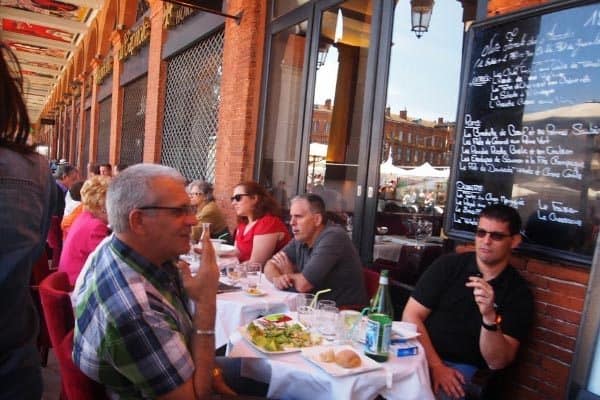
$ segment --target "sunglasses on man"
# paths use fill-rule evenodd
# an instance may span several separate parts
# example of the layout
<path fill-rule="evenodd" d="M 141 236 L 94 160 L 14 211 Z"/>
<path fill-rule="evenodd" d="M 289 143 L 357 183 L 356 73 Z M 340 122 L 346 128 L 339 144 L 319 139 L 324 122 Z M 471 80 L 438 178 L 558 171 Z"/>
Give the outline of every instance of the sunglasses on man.
<path fill-rule="evenodd" d="M 488 231 L 484 229 L 480 228 L 477 228 L 476 232 L 475 230 L 475 235 L 479 238 L 484 238 L 489 234 L 491 239 L 494 241 L 500 241 L 507 238 L 508 238 L 514 235 L 501 232 L 493 231 Z"/>

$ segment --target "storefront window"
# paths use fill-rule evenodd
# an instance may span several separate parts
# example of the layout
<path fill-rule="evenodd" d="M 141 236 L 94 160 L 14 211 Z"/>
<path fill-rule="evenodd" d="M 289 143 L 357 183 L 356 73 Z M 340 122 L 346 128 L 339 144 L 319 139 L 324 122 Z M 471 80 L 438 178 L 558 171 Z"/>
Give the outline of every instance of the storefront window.
<path fill-rule="evenodd" d="M 405 262 L 407 258 L 403 251 L 410 247 L 418 249 L 416 264 L 409 267 L 417 270 L 429 260 L 423 260 L 423 243 L 431 237 L 440 235 L 446 198 L 447 181 L 449 176 L 449 162 L 455 137 L 455 122 L 458 100 L 463 31 L 461 2 L 437 1 L 434 6 L 429 30 L 418 39 L 411 30 L 410 2 L 398 2 L 394 12 L 393 33 L 385 113 L 376 224 L 376 238 L 373 250 L 373 260 L 381 259 L 397 263 Z"/>
<path fill-rule="evenodd" d="M 295 193 L 289 193 L 295 186 L 297 179 L 297 172 L 299 137 L 301 119 L 303 78 L 305 74 L 304 69 L 305 46 L 306 40 L 305 30 L 306 22 L 292 26 L 272 36 L 269 71 L 269 84 L 265 112 L 265 124 L 260 171 L 261 172 L 260 182 L 272 191 L 284 209 L 288 209 L 289 197 Z"/>

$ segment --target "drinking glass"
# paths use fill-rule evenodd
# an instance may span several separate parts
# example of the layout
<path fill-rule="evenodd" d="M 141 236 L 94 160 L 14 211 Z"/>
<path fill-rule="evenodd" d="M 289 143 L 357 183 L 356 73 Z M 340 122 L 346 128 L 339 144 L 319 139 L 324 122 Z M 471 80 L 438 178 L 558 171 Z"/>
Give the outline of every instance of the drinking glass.
<path fill-rule="evenodd" d="M 311 293 L 302 293 L 297 296 L 295 300 L 296 304 L 296 309 L 298 309 L 303 306 L 308 306 L 312 308 L 314 308 L 316 305 L 313 304 L 313 302 L 315 295 Z"/>
<path fill-rule="evenodd" d="M 322 300 L 318 300 L 317 305 L 317 309 L 321 309 L 328 306 L 331 307 L 336 307 L 336 302 L 333 300 L 324 299 Z"/>
<path fill-rule="evenodd" d="M 258 289 L 260 285 L 261 271 L 262 267 L 260 263 L 254 262 L 246 262 L 245 267 L 246 289 Z"/>
<path fill-rule="evenodd" d="M 309 330 L 313 327 L 314 317 L 315 310 L 308 305 L 302 305 L 297 308 L 298 321 L 303 325 Z"/>
<path fill-rule="evenodd" d="M 355 310 L 341 310 L 340 313 L 340 318 L 341 326 L 343 334 L 343 341 L 347 343 L 351 343 L 356 337 L 356 332 L 358 324 L 362 317 L 361 313 Z"/>
<path fill-rule="evenodd" d="M 243 275 L 243 265 L 236 262 L 233 262 L 226 265 L 226 270 L 227 276 L 230 281 L 234 286 L 238 284 L 238 282 L 242 279 Z"/>
<path fill-rule="evenodd" d="M 337 335 L 338 327 L 339 309 L 336 307 L 327 305 L 319 308 L 318 312 L 319 326 L 318 330 L 325 340 L 331 342 L 335 340 Z"/>

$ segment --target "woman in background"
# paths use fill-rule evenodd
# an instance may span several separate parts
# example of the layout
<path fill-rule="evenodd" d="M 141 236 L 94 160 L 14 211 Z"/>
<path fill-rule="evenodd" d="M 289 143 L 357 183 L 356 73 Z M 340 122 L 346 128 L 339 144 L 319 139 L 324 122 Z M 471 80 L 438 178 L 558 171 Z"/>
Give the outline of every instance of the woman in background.
<path fill-rule="evenodd" d="M 105 237 L 110 233 L 107 224 L 107 215 L 105 206 L 106 194 L 110 178 L 102 175 L 96 175 L 86 181 L 81 190 L 81 196 L 83 207 L 83 211 L 73 223 L 65 240 L 60 260 L 59 270 L 68 273 L 70 285 L 74 284 L 89 255 Z"/>
<path fill-rule="evenodd" d="M 198 242 L 202 232 L 202 223 L 210 223 L 211 238 L 216 238 L 224 240 L 228 244 L 233 244 L 233 238 L 230 233 L 224 216 L 214 200 L 213 192 L 213 188 L 210 183 L 198 180 L 194 180 L 186 188 L 188 194 L 192 205 L 196 205 L 198 209 L 196 216 L 198 220 L 198 224 L 192 228 L 192 241 Z"/>
<path fill-rule="evenodd" d="M 85 181 L 82 180 L 75 183 L 69 188 L 68 193 L 71 199 L 73 205 L 68 213 L 67 212 L 68 208 L 65 205 L 65 212 L 61 222 L 61 227 L 63 238 L 63 242 L 65 241 L 68 232 L 75 220 L 81 213 L 83 210 L 83 206 L 81 203 L 81 189 Z"/>
<path fill-rule="evenodd" d="M 239 253 L 238 257 L 240 261 L 251 261 L 263 264 L 289 241 L 291 237 L 288 229 L 280 217 L 280 208 L 276 200 L 257 182 L 249 181 L 238 184 L 234 189 L 231 201 L 238 217 L 238 223 L 235 238 L 235 245 Z"/>
<path fill-rule="evenodd" d="M 42 379 L 40 359 L 36 344 L 39 317 L 32 299 L 29 284 L 32 267 L 42 253 L 49 228 L 50 218 L 54 208 L 57 188 L 51 175 L 48 161 L 27 145 L 30 126 L 26 107 L 22 97 L 22 78 L 17 58 L 4 44 L 0 41 L 0 239 L 0 315 L 0 392 L 0 399 L 40 399 L 42 395 Z"/>

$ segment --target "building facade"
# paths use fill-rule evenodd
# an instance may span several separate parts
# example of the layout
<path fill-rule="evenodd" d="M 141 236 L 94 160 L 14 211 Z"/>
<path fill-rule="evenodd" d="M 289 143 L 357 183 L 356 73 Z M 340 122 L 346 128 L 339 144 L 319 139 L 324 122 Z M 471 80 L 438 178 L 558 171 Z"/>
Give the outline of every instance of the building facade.
<path fill-rule="evenodd" d="M 385 82 L 389 73 L 392 44 L 392 29 L 396 2 L 391 0 L 374 1 L 304 0 L 295 1 L 229 0 L 223 12 L 241 18 L 233 19 L 191 10 L 157 0 L 135 2 L 107 0 L 73 60 L 66 78 L 61 81 L 41 117 L 54 120 L 54 125 L 37 125 L 36 141 L 49 145 L 50 158 L 67 158 L 84 171 L 89 163 L 132 164 L 138 162 L 163 163 L 177 168 L 189 179 L 202 178 L 214 182 L 217 202 L 227 212 L 232 228 L 236 222 L 228 200 L 233 187 L 242 180 L 255 179 L 270 187 L 282 181 L 289 195 L 318 189 L 333 192 L 328 207 L 353 217 L 353 238 L 365 263 L 371 262 L 379 184 L 379 165 L 390 155 L 396 166 L 415 166 L 427 161 L 434 166 L 448 166 L 455 138 L 454 123 L 444 118 L 431 122 L 407 115 L 412 109 L 388 108 Z M 518 254 L 512 261 L 531 284 L 536 303 L 536 318 L 530 341 L 525 344 L 509 383 L 515 399 L 557 399 L 565 396 L 589 278 L 589 268 L 544 261 Z M 457 2 L 463 9 L 462 20 L 454 21 L 458 28 L 478 15 L 495 16 L 546 2 L 539 0 L 497 0 L 464 2 Z M 326 63 L 336 58 L 335 84 L 321 102 L 316 92 L 326 84 Z M 344 25 L 343 38 L 337 37 L 338 15 L 342 15 Z M 327 146 L 311 152 L 312 142 Z M 314 179 L 319 173 L 325 184 Z"/>

